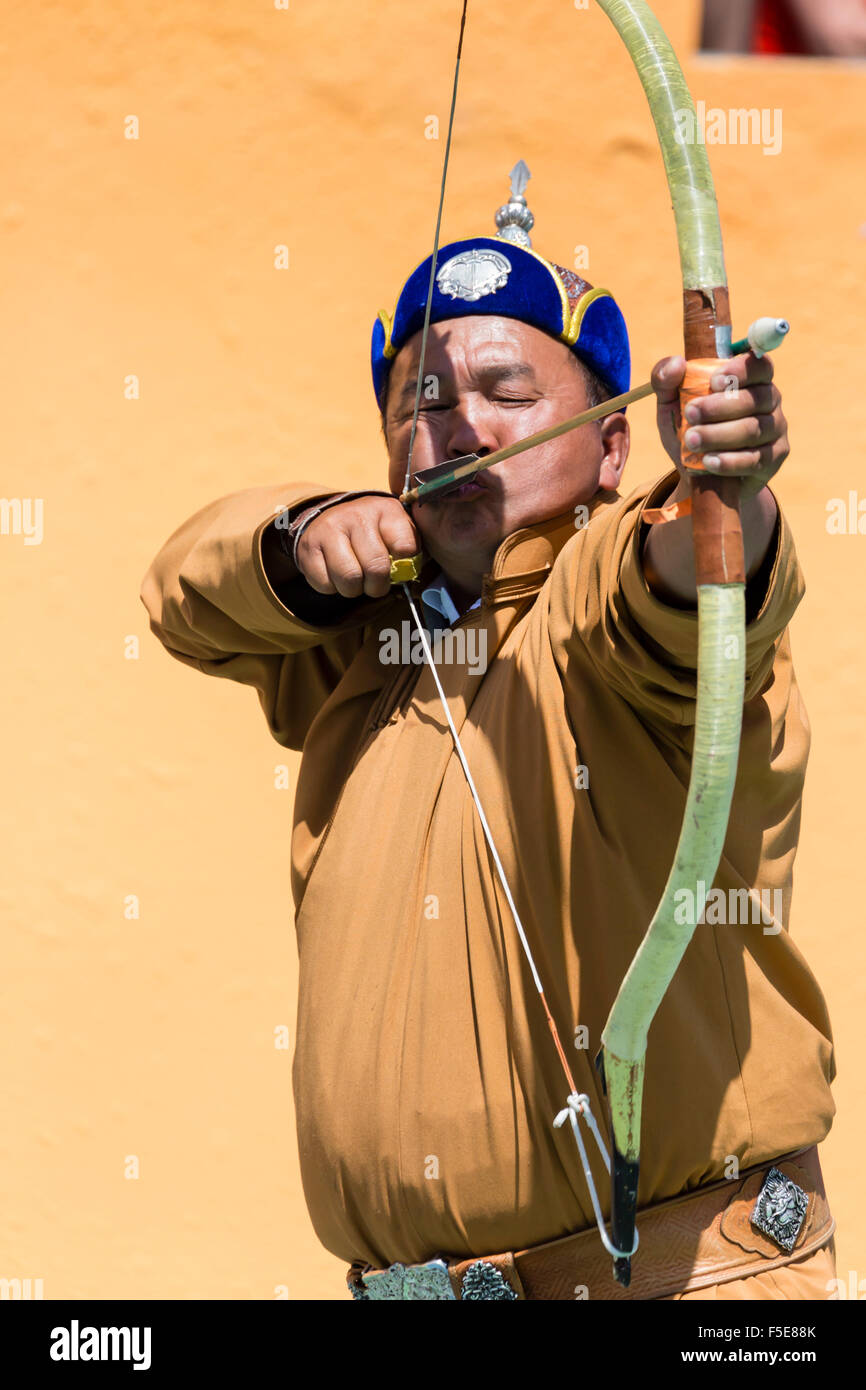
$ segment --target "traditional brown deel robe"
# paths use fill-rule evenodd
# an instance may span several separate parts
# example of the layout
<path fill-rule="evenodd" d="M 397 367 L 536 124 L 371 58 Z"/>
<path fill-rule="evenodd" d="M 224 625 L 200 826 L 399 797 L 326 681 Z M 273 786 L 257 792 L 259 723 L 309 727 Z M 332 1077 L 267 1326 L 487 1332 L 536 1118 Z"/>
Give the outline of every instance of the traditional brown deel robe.
<path fill-rule="evenodd" d="M 262 567 L 261 536 L 277 510 L 326 491 L 300 484 L 242 490 L 205 506 L 170 536 L 142 582 L 153 631 L 171 654 L 200 671 L 255 686 L 275 740 L 303 752 L 291 848 L 300 974 L 294 1085 L 303 1186 L 315 1231 L 330 1252 L 376 1265 L 522 1249 L 595 1224 L 571 1129 L 551 1126 L 568 1089 L 427 667 L 382 662 L 383 630 L 399 630 L 410 615 L 399 590 L 383 600 L 310 604 L 273 591 Z M 640 562 L 641 508 L 663 502 L 677 479 L 673 474 L 629 494 L 598 492 L 581 529 L 570 514 L 515 532 L 500 545 L 479 608 L 456 625 L 487 636 L 487 671 L 443 663 L 440 675 L 577 1082 L 604 1130 L 607 1116 L 593 1060 L 611 1003 L 654 910 L 670 867 L 683 814 L 695 713 L 696 612 L 668 607 L 649 590 Z M 780 515 L 769 582 L 747 627 L 747 684 L 739 773 L 717 887 L 781 891 L 781 922 L 700 924 L 649 1033 L 639 1203 L 644 1206 L 723 1177 L 731 1154 L 744 1167 L 823 1140 L 834 1116 L 832 1036 L 822 992 L 786 928 L 810 734 L 785 630 L 805 590 L 787 520 Z M 609 1211 L 609 1181 L 590 1138 L 595 1183 Z"/>

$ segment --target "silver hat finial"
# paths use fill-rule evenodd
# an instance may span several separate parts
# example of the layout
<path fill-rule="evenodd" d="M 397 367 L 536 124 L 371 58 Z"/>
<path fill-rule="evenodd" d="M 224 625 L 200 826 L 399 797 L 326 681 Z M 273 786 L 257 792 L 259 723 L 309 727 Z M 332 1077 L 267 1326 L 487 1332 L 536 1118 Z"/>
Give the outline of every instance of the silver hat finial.
<path fill-rule="evenodd" d="M 496 237 L 524 247 L 531 247 L 529 232 L 534 224 L 534 216 L 528 208 L 523 194 L 531 175 L 528 167 L 524 161 L 520 160 L 511 171 L 511 196 L 508 203 L 499 208 L 495 215 L 496 224 L 499 229 Z"/>

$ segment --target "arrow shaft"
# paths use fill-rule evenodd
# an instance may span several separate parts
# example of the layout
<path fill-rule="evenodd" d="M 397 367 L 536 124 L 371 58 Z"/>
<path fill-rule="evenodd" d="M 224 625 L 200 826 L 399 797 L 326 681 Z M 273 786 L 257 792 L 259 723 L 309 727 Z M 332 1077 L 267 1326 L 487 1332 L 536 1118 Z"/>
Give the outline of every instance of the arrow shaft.
<path fill-rule="evenodd" d="M 460 464 L 452 469 L 446 469 L 438 476 L 433 477 L 402 494 L 399 500 L 406 506 L 414 502 L 422 502 L 428 497 L 441 490 L 452 487 L 463 480 L 468 479 L 500 462 L 561 436 L 583 425 L 613 414 L 630 404 L 651 395 L 654 389 L 650 382 L 640 386 L 591 408 L 577 415 L 484 457 Z"/>

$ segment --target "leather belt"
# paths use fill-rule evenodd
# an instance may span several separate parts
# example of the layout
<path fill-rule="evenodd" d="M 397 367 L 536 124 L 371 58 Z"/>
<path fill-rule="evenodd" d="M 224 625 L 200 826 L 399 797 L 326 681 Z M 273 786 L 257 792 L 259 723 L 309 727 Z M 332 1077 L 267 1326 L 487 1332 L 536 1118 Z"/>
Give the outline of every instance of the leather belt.
<path fill-rule="evenodd" d="M 836 1228 L 826 1197 L 816 1146 L 747 1169 L 736 1179 L 724 1179 L 638 1211 L 639 1248 L 634 1260 L 631 1285 L 627 1290 L 613 1280 L 610 1257 L 593 1228 L 517 1252 L 458 1259 L 448 1256 L 417 1266 L 394 1265 L 378 1272 L 359 1260 L 352 1265 L 346 1278 L 355 1299 L 393 1299 L 652 1300 L 766 1272 L 810 1255 L 827 1243 Z"/>

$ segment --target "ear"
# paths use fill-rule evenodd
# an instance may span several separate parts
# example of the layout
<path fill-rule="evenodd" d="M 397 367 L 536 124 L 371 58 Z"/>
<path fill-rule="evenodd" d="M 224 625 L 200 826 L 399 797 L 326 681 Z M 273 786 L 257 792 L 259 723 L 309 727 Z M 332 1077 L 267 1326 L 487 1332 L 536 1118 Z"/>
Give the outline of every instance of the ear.
<path fill-rule="evenodd" d="M 604 453 L 599 475 L 599 487 L 610 490 L 616 490 L 620 482 L 629 452 L 630 440 L 629 426 L 625 414 L 618 412 L 603 419 L 600 423 L 600 434 Z"/>

